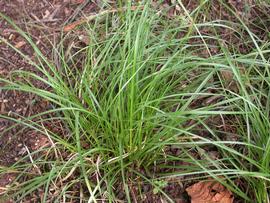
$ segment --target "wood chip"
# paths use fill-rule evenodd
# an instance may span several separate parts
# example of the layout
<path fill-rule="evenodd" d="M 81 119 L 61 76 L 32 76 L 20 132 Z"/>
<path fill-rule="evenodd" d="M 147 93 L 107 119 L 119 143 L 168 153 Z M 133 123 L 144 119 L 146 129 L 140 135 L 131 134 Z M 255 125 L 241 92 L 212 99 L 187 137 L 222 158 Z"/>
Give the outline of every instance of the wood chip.
<path fill-rule="evenodd" d="M 44 14 L 43 19 L 45 19 L 49 17 L 51 13 L 50 14 L 49 10 L 46 10 L 45 12 L 45 16 Z"/>
<path fill-rule="evenodd" d="M 26 43 L 25 41 L 19 41 L 19 42 L 15 44 L 15 48 L 19 49 L 19 48 L 23 47 Z"/>

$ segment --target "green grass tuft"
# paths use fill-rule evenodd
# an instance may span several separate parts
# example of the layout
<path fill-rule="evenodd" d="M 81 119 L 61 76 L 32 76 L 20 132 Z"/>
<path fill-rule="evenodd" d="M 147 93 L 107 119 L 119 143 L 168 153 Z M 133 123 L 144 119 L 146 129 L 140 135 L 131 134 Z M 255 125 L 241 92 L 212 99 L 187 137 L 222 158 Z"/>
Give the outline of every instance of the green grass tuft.
<path fill-rule="evenodd" d="M 76 52 L 68 52 L 61 43 L 55 50 L 59 62 L 57 66 L 44 56 L 28 35 L 21 30 L 8 18 L 0 14 L 6 20 L 32 45 L 39 62 L 30 61 L 22 52 L 21 54 L 39 73 L 26 72 L 18 70 L 13 72 L 12 79 L 0 79 L 6 84 L 0 89 L 7 90 L 16 90 L 33 93 L 51 102 L 52 109 L 42 114 L 52 115 L 46 120 L 61 120 L 67 127 L 69 134 L 64 136 L 55 134 L 41 125 L 44 120 L 40 114 L 18 120 L 2 115 L 0 117 L 12 120 L 26 127 L 34 129 L 53 140 L 54 145 L 36 152 L 32 152 L 9 168 L 1 168 L 1 173 L 12 171 L 19 175 L 15 180 L 21 182 L 10 188 L 15 199 L 21 199 L 41 187 L 45 192 L 42 201 L 52 201 L 49 196 L 50 189 L 56 187 L 58 196 L 53 201 L 61 201 L 72 197 L 71 191 L 77 184 L 83 188 L 81 201 L 96 202 L 101 198 L 113 202 L 117 200 L 116 187 L 120 184 L 124 191 L 128 201 L 132 203 L 131 185 L 145 183 L 153 185 L 155 192 L 165 196 L 170 202 L 174 202 L 158 185 L 169 178 L 186 177 L 193 179 L 211 177 L 225 185 L 237 195 L 247 201 L 266 202 L 269 193 L 270 167 L 270 128 L 269 109 L 270 83 L 269 42 L 258 43 L 256 36 L 240 19 L 238 25 L 247 32 L 254 47 L 248 54 L 233 53 L 225 46 L 219 35 L 208 36 L 200 32 L 201 27 L 216 29 L 224 27 L 234 30 L 232 24 L 224 21 L 213 21 L 201 23 L 191 22 L 197 16 L 196 12 L 191 13 L 185 10 L 185 14 L 169 21 L 146 3 L 143 9 L 108 15 L 105 19 L 98 19 L 84 28 L 89 34 L 90 44 Z M 232 120 L 237 139 L 230 139 L 233 133 L 218 127 L 214 120 Z M 221 52 L 215 54 L 211 53 L 211 45 L 208 40 L 215 42 Z M 211 56 L 205 57 L 196 54 L 199 49 L 207 50 Z M 36 87 L 34 81 L 40 81 L 48 88 L 44 89 Z M 213 158 L 208 151 L 213 148 L 218 153 L 218 157 Z M 34 166 L 42 171 L 38 176 L 31 172 Z M 177 155 L 168 153 L 170 147 L 180 151 Z M 36 154 L 40 155 L 30 164 L 27 160 Z M 236 180 L 242 180 L 247 187 L 239 187 Z M 230 73 L 232 79 L 224 78 L 224 72 Z M 197 11 L 203 11 L 204 1 Z M 171 162 L 186 163 L 173 166 Z M 62 151 L 70 155 L 62 158 Z M 186 30 L 184 37 L 177 37 Z M 226 122 L 219 125 L 228 125 Z"/>

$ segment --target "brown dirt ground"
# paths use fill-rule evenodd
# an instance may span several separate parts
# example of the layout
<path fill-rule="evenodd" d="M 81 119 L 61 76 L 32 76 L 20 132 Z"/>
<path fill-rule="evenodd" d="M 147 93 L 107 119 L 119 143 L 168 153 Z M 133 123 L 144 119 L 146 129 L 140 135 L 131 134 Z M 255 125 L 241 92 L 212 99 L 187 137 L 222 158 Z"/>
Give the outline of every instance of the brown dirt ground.
<path fill-rule="evenodd" d="M 0 11 L 13 20 L 20 28 L 29 33 L 34 41 L 45 55 L 50 58 L 52 54 L 52 46 L 50 42 L 55 41 L 59 35 L 59 28 L 67 20 L 80 11 L 83 5 L 83 12 L 86 14 L 94 11 L 97 6 L 95 3 L 89 3 L 84 6 L 84 1 L 74 0 L 44 0 L 40 1 L 32 0 L 0 0 Z M 48 144 L 48 138 L 33 130 L 19 125 L 9 130 L 15 123 L 5 119 L 0 119 L 0 166 L 8 166 L 14 163 L 28 152 L 25 150 L 34 151 Z M 50 106 L 48 102 L 32 94 L 15 91 L 10 91 L 0 90 L 0 114 L 5 115 L 12 116 L 13 118 L 26 117 L 48 110 Z M 15 70 L 20 70 L 35 71 L 20 55 L 3 43 L 0 42 L 0 77 L 6 78 L 11 77 L 11 72 Z M 6 22 L 0 19 L 0 35 L 6 39 L 20 50 L 31 58 L 35 57 L 32 49 L 18 33 Z M 4 187 L 10 183 L 15 177 L 10 173 L 0 177 L 0 187 Z M 62 126 L 54 123 L 46 123 L 45 126 L 51 128 L 54 132 L 58 132 L 62 130 Z M 44 84 L 36 83 L 37 86 L 41 87 Z M 0 190 L 0 196 L 3 191 Z"/>
<path fill-rule="evenodd" d="M 82 8 L 86 0 L 42 0 L 38 1 L 34 0 L 0 0 L 0 11 L 11 18 L 18 26 L 29 33 L 35 42 L 47 57 L 52 58 L 51 46 L 50 42 L 55 42 L 59 36 L 59 29 L 67 20 L 72 21 L 72 17 L 77 18 L 82 10 L 86 15 L 98 10 L 98 0 L 93 3 L 88 3 Z M 9 130 L 7 129 L 15 123 L 4 119 L 0 119 L 0 166 L 8 166 L 14 163 L 26 153 L 26 148 L 32 151 L 36 150 L 49 143 L 49 139 L 33 130 L 25 128 L 19 125 Z M 46 101 L 41 99 L 36 96 L 31 94 L 13 91 L 0 91 L 0 114 L 7 115 L 17 118 L 21 116 L 30 116 L 50 109 L 50 104 Z M 0 77 L 6 78 L 11 76 L 10 73 L 15 70 L 29 70 L 34 71 L 33 67 L 29 66 L 16 52 L 4 44 L 0 42 Z M 15 30 L 4 21 L 0 19 L 0 35 L 10 42 L 31 58 L 34 58 L 33 50 Z M 260 8 L 255 8 L 248 12 L 244 12 L 244 4 L 248 3 L 252 4 L 252 0 L 244 1 L 228 0 L 229 5 L 239 13 L 246 21 L 254 18 L 254 23 L 259 24 L 255 19 L 262 19 L 265 14 L 261 12 Z M 185 186 L 182 185 L 180 180 L 173 180 L 164 190 L 178 203 L 190 202 L 185 192 Z M 228 44 L 234 44 L 239 48 L 239 52 L 248 52 L 250 46 L 244 43 L 232 34 L 222 29 L 221 34 Z M 213 1 L 213 7 L 209 10 L 211 19 L 221 19 L 233 20 L 231 16 L 227 13 L 223 11 L 218 1 Z M 163 202 L 158 195 L 153 195 L 150 185 L 144 185 L 143 190 L 147 196 L 141 202 Z M 0 177 L 0 188 L 9 184 L 15 177 L 11 173 Z M 189 11 L 195 8 L 199 1 L 193 0 L 184 0 L 183 2 Z M 263 39 L 267 38 L 266 33 L 261 27 L 259 28 L 254 25 L 254 31 Z M 48 123 L 47 125 L 56 132 L 60 132 L 63 128 L 60 124 Z M 173 8 L 168 11 L 168 16 L 172 18 L 177 14 L 177 8 Z M 270 21 L 265 21 L 263 27 L 267 30 L 270 26 Z M 164 7 L 169 7 L 172 1 L 164 0 Z M 120 200 L 123 195 L 120 186 L 118 194 Z M 170 148 L 172 154 L 177 154 L 177 150 Z M 230 129 L 234 134 L 233 125 L 227 125 Z M 219 51 L 214 49 L 210 51 L 215 53 Z M 133 194 L 136 195 L 136 187 Z M 42 87 L 42 84 L 35 84 Z M 175 164 L 184 164 L 182 163 L 172 163 Z M 210 32 L 208 29 L 204 32 Z M 0 189 L 0 197 L 2 191 Z M 198 157 L 198 154 L 193 155 Z M 253 26 L 252 22 L 249 23 Z"/>

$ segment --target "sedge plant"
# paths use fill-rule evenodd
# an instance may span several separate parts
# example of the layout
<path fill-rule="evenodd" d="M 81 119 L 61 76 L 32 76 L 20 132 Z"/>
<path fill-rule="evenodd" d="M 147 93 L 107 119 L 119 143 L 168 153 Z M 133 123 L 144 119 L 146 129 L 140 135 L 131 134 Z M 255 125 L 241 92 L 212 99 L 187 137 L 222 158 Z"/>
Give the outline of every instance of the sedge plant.
<path fill-rule="evenodd" d="M 239 18 L 239 26 L 246 30 L 255 48 L 248 54 L 231 53 L 223 43 L 218 35 L 203 35 L 199 29 L 206 26 L 213 28 L 225 28 L 237 32 L 229 22 L 219 21 L 198 23 L 193 21 L 209 2 L 203 0 L 197 9 L 191 14 L 179 0 L 184 13 L 168 23 L 166 16 L 152 8 L 151 4 L 145 3 L 136 9 L 131 9 L 131 3 L 121 14 L 115 13 L 100 17 L 83 27 L 89 34 L 89 44 L 73 52 L 66 48 L 63 42 L 65 38 L 53 50 L 57 56 L 57 65 L 45 57 L 29 36 L 18 27 L 7 17 L 1 14 L 1 18 L 9 22 L 25 39 L 32 47 L 36 55 L 36 61 L 32 60 L 6 40 L 1 39 L 15 50 L 36 69 L 36 72 L 18 70 L 11 73 L 10 79 L 1 78 L 4 85 L 0 88 L 5 91 L 12 90 L 32 93 L 50 102 L 50 109 L 42 113 L 18 119 L 2 115 L 0 117 L 14 121 L 14 127 L 20 125 L 34 130 L 48 137 L 51 142 L 50 146 L 31 152 L 11 166 L 1 168 L 1 173 L 15 173 L 17 177 L 7 194 L 19 200 L 40 189 L 45 192 L 40 201 L 64 202 L 71 199 L 86 202 L 97 202 L 103 200 L 116 203 L 119 197 L 116 192 L 118 186 L 125 194 L 125 200 L 129 202 L 135 201 L 131 191 L 134 185 L 139 188 L 143 184 L 152 184 L 156 192 L 172 203 L 172 198 L 159 187 L 160 181 L 182 177 L 189 179 L 200 179 L 210 177 L 217 180 L 246 201 L 266 202 L 268 198 L 270 149 L 269 132 L 269 58 L 269 43 L 258 43 L 257 38 Z M 229 137 L 230 133 L 213 127 L 208 120 L 227 117 L 233 118 L 237 127 L 238 140 L 225 140 L 222 136 Z M 59 135 L 43 126 L 43 122 L 53 122 L 58 119 L 65 125 L 67 135 Z M 234 84 L 238 90 L 231 90 L 223 76 L 224 71 L 230 72 Z M 212 54 L 207 40 L 216 41 L 221 51 L 217 54 Z M 214 147 L 219 154 L 218 158 L 211 157 L 207 152 L 208 147 Z M 199 49 L 207 50 L 209 57 L 204 57 L 196 54 Z M 177 155 L 166 153 L 170 147 L 176 148 L 180 151 Z M 247 187 L 241 188 L 235 182 L 239 179 L 247 183 Z M 36 87 L 34 80 L 43 83 L 46 88 Z M 208 98 L 218 98 L 215 102 L 203 103 Z M 76 184 L 80 186 L 79 193 L 72 193 Z M 171 165 L 172 162 L 187 163 L 180 165 Z M 38 176 L 32 169 L 38 167 Z M 178 37 L 181 32 L 186 34 L 182 37 Z M 196 152 L 200 158 L 192 156 Z M 192 40 L 200 42 L 191 44 Z M 246 70 L 241 72 L 239 66 Z M 56 195 L 51 195 L 54 190 Z"/>

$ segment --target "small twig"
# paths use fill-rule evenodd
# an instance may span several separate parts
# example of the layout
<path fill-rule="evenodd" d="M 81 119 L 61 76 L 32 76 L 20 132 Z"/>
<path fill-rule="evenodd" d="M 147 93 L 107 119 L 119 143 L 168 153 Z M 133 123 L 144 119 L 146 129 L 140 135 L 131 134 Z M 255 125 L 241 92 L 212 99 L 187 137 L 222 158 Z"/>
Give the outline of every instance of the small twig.
<path fill-rule="evenodd" d="M 27 146 L 25 144 L 24 147 L 26 150 L 29 156 L 29 158 L 34 167 L 35 169 L 36 167 L 36 169 L 40 176 L 42 174 L 41 171 L 36 164 L 35 164 L 30 152 Z"/>
<path fill-rule="evenodd" d="M 127 7 L 125 7 L 123 8 L 113 9 L 101 11 L 102 12 L 92 15 L 91 15 L 87 17 L 82 18 L 77 21 L 74 22 L 70 24 L 65 26 L 63 30 L 66 32 L 70 31 L 76 28 L 76 27 L 93 20 L 98 17 L 101 16 L 112 13 L 121 12 L 127 11 L 129 8 Z M 135 11 L 133 10 L 142 9 L 144 8 L 141 5 L 140 7 L 136 6 L 131 6 L 133 7 L 130 7 L 130 10 Z"/>
<path fill-rule="evenodd" d="M 43 123 L 41 123 L 41 124 L 46 135 L 49 140 L 54 151 L 55 155 L 56 158 L 59 159 L 59 156 L 58 155 L 56 146 L 48 132 Z M 46 146 L 41 146 L 43 147 L 47 146 L 45 145 Z"/>

